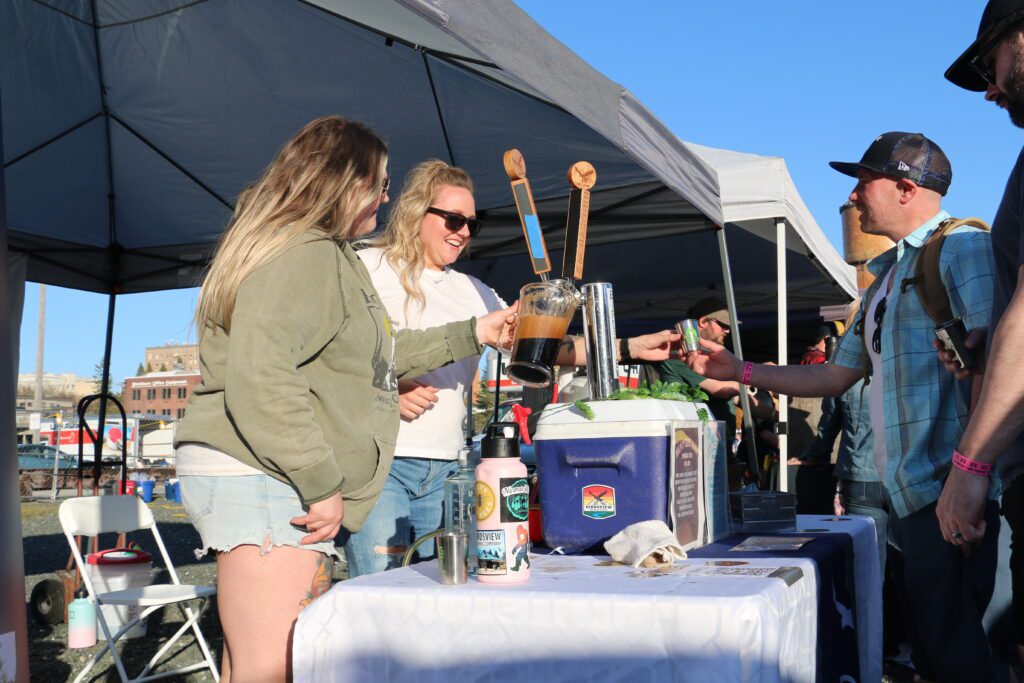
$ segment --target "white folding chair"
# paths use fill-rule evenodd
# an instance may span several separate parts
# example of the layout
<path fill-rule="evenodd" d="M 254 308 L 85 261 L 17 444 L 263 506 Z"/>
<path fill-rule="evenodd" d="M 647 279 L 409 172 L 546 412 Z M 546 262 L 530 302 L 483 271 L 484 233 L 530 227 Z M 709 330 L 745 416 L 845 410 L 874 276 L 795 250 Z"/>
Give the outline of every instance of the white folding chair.
<path fill-rule="evenodd" d="M 219 681 L 219 673 L 197 622 L 217 589 L 212 586 L 182 585 L 169 557 L 150 510 L 140 498 L 130 495 L 115 495 L 74 498 L 64 501 L 59 508 L 59 518 L 91 601 L 96 605 L 97 616 L 106 644 L 91 660 L 74 681 L 81 681 L 106 652 L 110 651 L 121 679 L 124 683 L 154 680 L 209 668 L 215 680 Z M 124 533 L 148 528 L 152 533 L 173 584 L 152 585 L 140 588 L 97 593 L 91 581 L 75 536 L 96 536 L 102 533 Z M 117 640 L 150 614 L 169 605 L 178 605 L 185 613 L 186 621 L 160 649 L 137 678 L 129 679 L 116 646 Z M 190 627 L 206 661 L 148 676 L 156 663 Z M 102 605 L 135 606 L 139 613 L 112 636 L 101 607 Z M 195 611 L 185 603 L 198 599 L 198 607 Z"/>

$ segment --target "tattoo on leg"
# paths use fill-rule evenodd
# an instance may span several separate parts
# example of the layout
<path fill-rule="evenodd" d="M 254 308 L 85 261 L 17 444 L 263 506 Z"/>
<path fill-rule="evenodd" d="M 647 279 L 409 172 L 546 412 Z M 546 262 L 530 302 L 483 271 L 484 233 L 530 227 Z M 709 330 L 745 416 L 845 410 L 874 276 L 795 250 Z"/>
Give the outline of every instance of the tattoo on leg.
<path fill-rule="evenodd" d="M 308 595 L 307 597 L 300 601 L 300 606 L 304 608 L 320 596 L 327 592 L 332 587 L 332 574 L 333 562 L 331 557 L 325 554 L 321 554 L 321 559 L 317 566 Z"/>

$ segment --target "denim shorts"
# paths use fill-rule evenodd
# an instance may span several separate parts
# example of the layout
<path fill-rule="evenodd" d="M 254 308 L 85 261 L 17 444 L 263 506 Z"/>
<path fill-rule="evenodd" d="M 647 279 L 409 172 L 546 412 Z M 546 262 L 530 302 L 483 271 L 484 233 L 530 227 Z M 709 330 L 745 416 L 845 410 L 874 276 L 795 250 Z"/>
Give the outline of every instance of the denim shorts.
<path fill-rule="evenodd" d="M 300 544 L 300 539 L 309 534 L 307 530 L 293 526 L 289 521 L 293 518 L 303 516 L 306 512 L 296 491 L 291 486 L 264 474 L 239 476 L 216 476 L 186 475 L 179 478 L 183 504 L 201 538 L 202 547 L 195 550 L 196 558 L 202 558 L 208 551 L 227 552 L 241 545 L 253 545 L 261 548 L 261 554 L 269 554 L 275 546 L 287 546 L 319 552 L 338 558 L 338 552 L 333 541 L 306 545 Z"/>

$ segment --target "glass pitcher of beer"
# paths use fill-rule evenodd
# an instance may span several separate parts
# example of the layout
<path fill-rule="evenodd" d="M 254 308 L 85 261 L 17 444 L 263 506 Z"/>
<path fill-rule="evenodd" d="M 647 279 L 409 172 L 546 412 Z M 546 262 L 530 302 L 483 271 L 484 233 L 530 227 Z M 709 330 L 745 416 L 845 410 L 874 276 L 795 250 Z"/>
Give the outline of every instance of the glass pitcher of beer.
<path fill-rule="evenodd" d="M 553 369 L 559 346 L 565 336 L 568 326 L 581 301 L 581 294 L 568 280 L 556 279 L 526 285 L 521 289 L 513 349 L 507 371 L 509 377 L 522 385 L 537 388 L 549 386 L 553 380 Z"/>

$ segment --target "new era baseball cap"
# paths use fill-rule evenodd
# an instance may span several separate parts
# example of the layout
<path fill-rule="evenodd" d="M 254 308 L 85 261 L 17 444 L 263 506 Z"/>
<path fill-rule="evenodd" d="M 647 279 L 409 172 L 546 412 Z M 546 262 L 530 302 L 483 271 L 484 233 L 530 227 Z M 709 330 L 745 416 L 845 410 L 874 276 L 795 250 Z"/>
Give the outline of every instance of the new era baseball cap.
<path fill-rule="evenodd" d="M 939 146 L 920 133 L 889 132 L 876 137 L 859 162 L 829 162 L 832 168 L 846 175 L 856 177 L 861 168 L 887 176 L 912 180 L 918 185 L 945 195 L 952 180 L 952 172 L 949 160 Z"/>
<path fill-rule="evenodd" d="M 976 39 L 953 63 L 945 72 L 945 77 L 954 84 L 971 91 L 980 92 L 987 90 L 988 84 L 972 66 L 972 61 L 976 58 L 984 55 L 995 46 L 1009 28 L 1019 21 L 1024 21 L 1024 0 L 990 0 L 983 11 Z"/>

